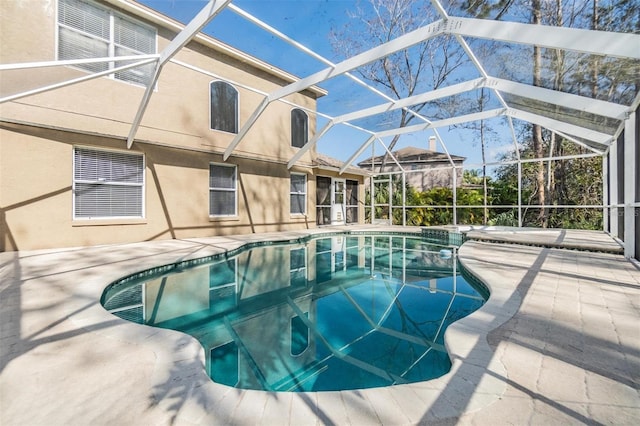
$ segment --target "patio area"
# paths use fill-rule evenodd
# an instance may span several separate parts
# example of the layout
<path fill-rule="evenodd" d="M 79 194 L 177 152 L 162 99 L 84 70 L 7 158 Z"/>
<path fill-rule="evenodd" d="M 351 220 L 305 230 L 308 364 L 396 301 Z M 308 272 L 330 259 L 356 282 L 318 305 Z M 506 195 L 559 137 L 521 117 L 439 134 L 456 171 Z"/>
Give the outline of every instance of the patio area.
<path fill-rule="evenodd" d="M 429 382 L 357 391 L 313 393 L 272 393 L 234 389 L 211 382 L 204 369 L 204 354 L 198 341 L 177 332 L 128 323 L 106 312 L 99 303 L 105 285 L 123 276 L 155 266 L 206 256 L 259 240 L 280 240 L 339 230 L 399 230 L 395 227 L 348 226 L 323 228 L 306 231 L 147 242 L 82 248 L 0 253 L 0 340 L 0 421 L 1 425 L 114 424 L 250 424 L 273 425 L 334 424 L 338 425 L 399 424 L 636 424 L 640 416 L 640 270 L 620 254 L 618 244 L 604 232 L 526 229 L 472 231 L 459 253 L 462 264 L 491 288 L 491 297 L 483 308 L 448 328 L 445 341 L 453 362 L 451 373 Z M 590 252 L 594 245 L 609 252 Z M 419 233 L 421 228 L 400 228 Z"/>

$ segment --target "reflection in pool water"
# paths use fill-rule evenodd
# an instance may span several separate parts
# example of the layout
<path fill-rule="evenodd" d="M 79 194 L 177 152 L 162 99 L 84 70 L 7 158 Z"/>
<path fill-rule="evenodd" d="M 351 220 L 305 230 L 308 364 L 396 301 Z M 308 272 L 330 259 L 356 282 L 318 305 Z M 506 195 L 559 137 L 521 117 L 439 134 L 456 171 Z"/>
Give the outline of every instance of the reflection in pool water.
<path fill-rule="evenodd" d="M 182 331 L 196 337 L 205 349 L 208 374 L 216 382 L 240 388 L 279 391 L 317 391 L 358 389 L 429 380 L 444 374 L 450 369 L 450 361 L 443 344 L 443 336 L 447 326 L 477 310 L 485 301 L 488 292 L 480 286 L 470 285 L 459 273 L 455 249 L 450 257 L 440 255 L 441 246 L 435 246 L 417 237 L 368 235 L 347 235 L 312 239 L 304 243 L 255 247 L 233 256 L 162 275 L 125 280 L 106 289 L 102 299 L 105 308 L 116 315 L 135 322 Z"/>

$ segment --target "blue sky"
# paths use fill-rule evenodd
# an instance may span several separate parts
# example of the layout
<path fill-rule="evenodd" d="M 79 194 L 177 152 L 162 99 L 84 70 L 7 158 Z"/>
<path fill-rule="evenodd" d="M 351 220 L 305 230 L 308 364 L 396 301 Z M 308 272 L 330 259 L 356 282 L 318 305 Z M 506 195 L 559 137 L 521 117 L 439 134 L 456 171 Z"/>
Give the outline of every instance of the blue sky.
<path fill-rule="evenodd" d="M 344 26 L 349 19 L 348 13 L 354 11 L 359 2 L 351 0 L 235 0 L 234 4 L 333 62 L 340 62 L 343 58 L 333 52 L 329 39 L 330 30 Z M 204 32 L 265 61 L 301 77 L 311 74 L 327 66 L 290 46 L 276 37 L 258 28 L 233 12 L 225 10 L 205 28 Z M 346 77 L 339 77 L 321 85 L 329 91 L 330 96 L 319 100 L 318 109 L 332 115 L 382 103 L 384 99 L 356 89 L 349 83 L 348 90 Z M 342 126 L 335 126 L 318 144 L 318 151 L 344 161 L 368 138 L 367 134 Z M 468 157 L 467 163 L 480 163 L 479 147 L 471 132 L 444 128 L 439 130 L 451 154 Z M 206 0 L 138 0 L 144 4 L 184 23 L 188 23 L 206 3 Z M 432 132 L 422 132 L 418 134 L 402 136 L 396 147 L 414 146 L 428 148 L 428 139 Z M 376 143 L 375 155 L 381 155 L 384 149 Z M 369 156 L 373 153 L 370 147 L 359 159 Z M 498 145 L 511 144 L 511 140 L 506 140 Z M 500 147 L 489 148 L 493 151 L 504 149 Z M 343 93 L 347 96 L 334 96 Z M 325 122 L 319 119 L 320 126 Z"/>

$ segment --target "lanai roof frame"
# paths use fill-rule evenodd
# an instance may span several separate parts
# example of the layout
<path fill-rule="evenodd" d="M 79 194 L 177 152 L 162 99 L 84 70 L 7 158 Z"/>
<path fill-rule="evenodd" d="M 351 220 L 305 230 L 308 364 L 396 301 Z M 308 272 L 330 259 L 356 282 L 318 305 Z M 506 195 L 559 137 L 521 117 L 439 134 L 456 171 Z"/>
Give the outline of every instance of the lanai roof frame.
<path fill-rule="evenodd" d="M 347 76 L 360 86 L 385 99 L 386 103 L 334 116 L 321 111 L 318 113 L 328 121 L 304 149 L 309 149 L 316 143 L 334 126 L 339 124 L 350 126 L 366 134 L 367 139 L 353 154 L 342 170 L 369 146 L 387 136 L 428 129 L 434 132 L 438 140 L 448 154 L 446 143 L 437 131 L 438 127 L 497 116 L 507 117 L 514 146 L 518 146 L 513 124 L 513 118 L 540 125 L 597 154 L 609 155 L 613 144 L 622 132 L 635 132 L 635 127 L 629 120 L 640 103 L 640 93 L 636 93 L 629 104 L 613 103 L 578 94 L 536 86 L 490 74 L 465 38 L 489 40 L 577 52 L 605 57 L 631 59 L 633 67 L 640 63 L 640 34 L 620 33 L 453 16 L 448 15 L 440 0 L 430 0 L 441 18 L 388 42 L 334 64 L 290 37 L 252 16 L 227 0 L 210 0 L 189 24 L 183 26 L 169 46 L 157 55 L 126 66 L 141 66 L 152 62 L 156 63 L 155 74 L 132 122 L 127 142 L 128 148 L 134 142 L 137 127 L 141 121 L 156 78 L 165 63 L 190 40 L 199 36 L 200 31 L 223 9 L 228 9 L 242 16 L 278 38 L 324 62 L 327 68 L 297 80 L 267 95 L 226 149 L 224 155 L 225 162 L 240 142 L 248 129 L 270 102 L 327 81 L 339 75 Z M 353 76 L 350 72 L 360 66 L 429 39 L 450 34 L 458 41 L 480 76 L 464 82 L 417 94 L 412 98 L 391 99 L 375 87 Z M 412 102 L 472 90 L 479 87 L 490 89 L 503 107 L 440 120 L 435 120 L 411 110 Z M 562 108 L 619 121 L 615 131 L 597 129 L 597 123 L 566 122 L 560 117 L 542 115 L 513 106 L 505 93 L 525 99 L 547 103 Z M 353 124 L 351 120 L 379 111 L 385 111 L 402 109 L 418 118 L 423 123 L 397 130 L 373 131 Z M 0 64 L 0 70 L 66 65 L 61 61 L 45 61 L 35 64 Z M 52 85 L 15 95 L 20 97 L 59 87 Z M 128 0 L 103 0 L 109 4 L 136 5 Z M 288 162 L 289 169 L 298 161 L 301 155 L 296 155 Z M 66 85 L 84 82 L 84 78 L 62 83 Z M 635 173 L 635 167 L 625 169 L 625 176 Z M 12 96 L 0 99 L 0 103 L 16 99 Z M 85 79 L 98 78 L 101 74 L 91 74 Z M 615 174 L 616 167 L 606 173 Z"/>
<path fill-rule="evenodd" d="M 155 62 L 155 70 L 132 124 L 127 141 L 127 148 L 131 147 L 159 73 L 164 65 L 222 10 L 227 8 L 277 37 L 328 65 L 329 67 L 294 82 L 267 95 L 225 150 L 224 157 L 225 162 L 257 118 L 270 102 L 344 74 L 358 84 L 388 100 L 386 103 L 334 117 L 320 112 L 329 121 L 308 144 L 310 149 L 333 125 L 342 124 L 350 126 L 377 138 L 456 124 L 497 115 L 529 121 L 570 137 L 575 137 L 591 141 L 604 151 L 625 125 L 621 122 L 615 134 L 611 135 L 535 114 L 512 107 L 501 95 L 502 91 L 529 99 L 535 99 L 563 107 L 582 110 L 589 113 L 617 119 L 627 116 L 640 101 L 640 94 L 636 96 L 631 106 L 627 106 L 520 83 L 489 75 L 464 39 L 465 36 L 528 44 L 624 58 L 640 59 L 640 35 L 628 33 L 612 33 L 588 30 L 448 16 L 439 0 L 430 0 L 442 18 L 397 38 L 335 64 L 238 7 L 229 0 L 210 0 L 163 51 L 138 64 L 126 64 L 127 68 Z M 359 66 L 386 57 L 391 53 L 443 34 L 454 35 L 482 77 L 401 99 L 393 99 L 349 73 Z M 411 105 L 476 88 L 489 88 L 497 97 L 504 108 L 440 121 L 438 124 L 411 109 Z M 400 130 L 373 131 L 351 124 L 352 120 L 383 111 L 389 111 L 401 108 L 414 115 L 424 123 Z M 0 65 L 0 70 L 63 65 L 60 61 L 50 61 L 37 64 L 12 64 Z M 59 87 L 51 86 L 2 98 L 0 103 Z M 100 76 L 100 74 L 60 84 L 64 86 Z M 302 155 L 297 155 L 288 162 L 290 169 Z M 111 3 L 128 3 L 127 0 L 110 0 Z M 439 141 L 444 147 L 446 142 L 438 136 Z"/>

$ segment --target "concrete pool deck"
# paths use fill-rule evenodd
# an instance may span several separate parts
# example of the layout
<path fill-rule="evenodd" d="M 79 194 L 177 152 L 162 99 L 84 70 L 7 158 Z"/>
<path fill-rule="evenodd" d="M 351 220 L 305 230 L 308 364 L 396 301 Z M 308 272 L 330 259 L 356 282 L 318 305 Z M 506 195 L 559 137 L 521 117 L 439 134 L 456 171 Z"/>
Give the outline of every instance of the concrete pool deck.
<path fill-rule="evenodd" d="M 155 266 L 206 256 L 262 239 L 288 239 L 335 230 L 385 230 L 380 227 L 351 226 L 296 232 L 161 241 L 82 248 L 0 253 L 0 425 L 177 424 L 345 425 L 460 424 L 490 425 L 507 424 L 637 424 L 640 419 L 640 271 L 621 255 L 562 249 L 562 241 L 571 242 L 570 248 L 616 246 L 616 242 L 604 233 L 554 230 L 472 231 L 459 253 L 464 265 L 491 288 L 491 297 L 483 308 L 448 328 L 446 343 L 454 364 L 451 372 L 438 379 L 422 383 L 356 391 L 309 393 L 272 393 L 234 389 L 211 382 L 203 369 L 204 355 L 198 342 L 181 333 L 128 323 L 107 313 L 98 302 L 105 285 L 123 276 Z"/>

